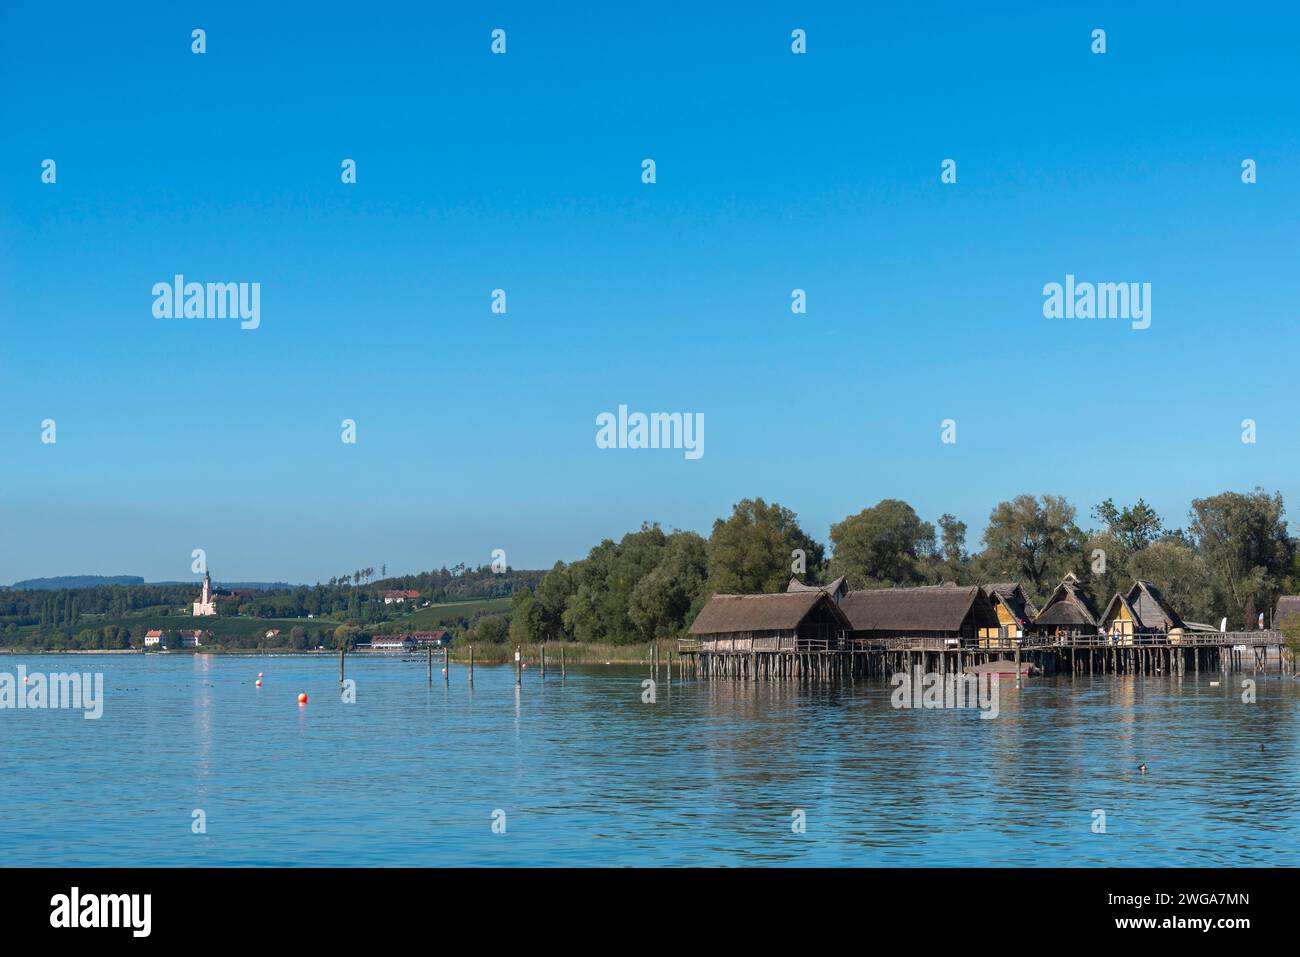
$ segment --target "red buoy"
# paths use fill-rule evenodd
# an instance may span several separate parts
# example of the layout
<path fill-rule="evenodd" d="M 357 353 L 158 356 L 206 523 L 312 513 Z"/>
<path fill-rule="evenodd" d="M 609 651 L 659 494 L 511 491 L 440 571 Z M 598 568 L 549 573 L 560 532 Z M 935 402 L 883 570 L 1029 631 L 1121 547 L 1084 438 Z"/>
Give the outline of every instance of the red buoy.
<path fill-rule="evenodd" d="M 305 693 L 300 693 L 298 696 L 298 704 L 306 704 L 308 700 L 308 695 Z"/>

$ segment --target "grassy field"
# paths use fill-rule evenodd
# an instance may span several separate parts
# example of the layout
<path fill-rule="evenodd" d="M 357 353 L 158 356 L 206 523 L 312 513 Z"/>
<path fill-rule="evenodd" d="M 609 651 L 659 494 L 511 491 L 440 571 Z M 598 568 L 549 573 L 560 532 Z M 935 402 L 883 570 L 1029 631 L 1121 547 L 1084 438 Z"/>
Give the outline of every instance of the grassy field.
<path fill-rule="evenodd" d="M 381 624 L 379 630 L 386 633 L 414 630 L 432 630 L 456 622 L 462 618 L 470 619 L 479 611 L 491 614 L 502 614 L 508 612 L 511 602 L 511 598 L 497 598 L 436 605 L 416 611 L 402 618 Z"/>

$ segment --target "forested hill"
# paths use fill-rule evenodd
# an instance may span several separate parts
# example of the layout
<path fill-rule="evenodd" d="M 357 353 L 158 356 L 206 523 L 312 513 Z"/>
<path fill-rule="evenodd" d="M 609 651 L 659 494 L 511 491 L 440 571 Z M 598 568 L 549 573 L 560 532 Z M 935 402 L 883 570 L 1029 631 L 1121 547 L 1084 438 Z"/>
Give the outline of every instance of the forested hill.
<path fill-rule="evenodd" d="M 21 590 L 48 590 L 77 589 L 116 585 L 144 585 L 144 578 L 137 576 L 128 576 L 74 575 L 38 578 L 21 581 L 9 586 L 0 586 L 0 589 Z"/>
<path fill-rule="evenodd" d="M 310 622 L 312 642 L 332 641 L 335 628 L 344 623 L 355 631 L 405 620 L 420 608 L 509 598 L 518 590 L 536 589 L 545 572 L 460 565 L 408 576 L 381 577 L 370 567 L 313 585 L 261 588 L 213 580 L 217 589 L 218 617 L 201 621 L 206 628 L 219 632 L 230 631 L 238 619 Z M 201 582 L 145 584 L 136 579 L 127 584 L 94 584 L 84 587 L 6 589 L 0 592 L 0 646 L 50 648 L 118 648 L 142 640 L 147 629 L 188 627 L 196 622 L 190 612 Z M 402 601 L 384 602 L 387 591 L 403 591 Z"/>

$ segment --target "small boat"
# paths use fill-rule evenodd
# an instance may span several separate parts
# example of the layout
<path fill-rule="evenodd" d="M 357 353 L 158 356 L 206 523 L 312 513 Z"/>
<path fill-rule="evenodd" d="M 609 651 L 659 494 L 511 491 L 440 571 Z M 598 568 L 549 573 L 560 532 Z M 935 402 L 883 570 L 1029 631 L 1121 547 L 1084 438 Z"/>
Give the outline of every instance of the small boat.
<path fill-rule="evenodd" d="M 1001 659 L 975 665 L 964 668 L 964 674 L 988 675 L 1002 677 L 1016 677 L 1018 672 L 1020 676 L 1028 676 L 1038 672 L 1039 668 L 1028 662 L 1023 662 L 1018 665 L 1012 660 Z"/>

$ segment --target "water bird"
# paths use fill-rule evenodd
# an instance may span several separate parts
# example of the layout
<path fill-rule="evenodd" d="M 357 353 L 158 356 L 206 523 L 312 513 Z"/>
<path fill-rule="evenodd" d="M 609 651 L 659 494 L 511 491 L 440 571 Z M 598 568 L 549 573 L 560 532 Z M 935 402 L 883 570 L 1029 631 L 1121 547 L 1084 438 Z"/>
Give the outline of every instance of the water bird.
<path fill-rule="evenodd" d="M 1148 769 L 1147 763 L 1143 763 L 1139 765 L 1138 770 L 1142 773 L 1146 773 Z"/>

